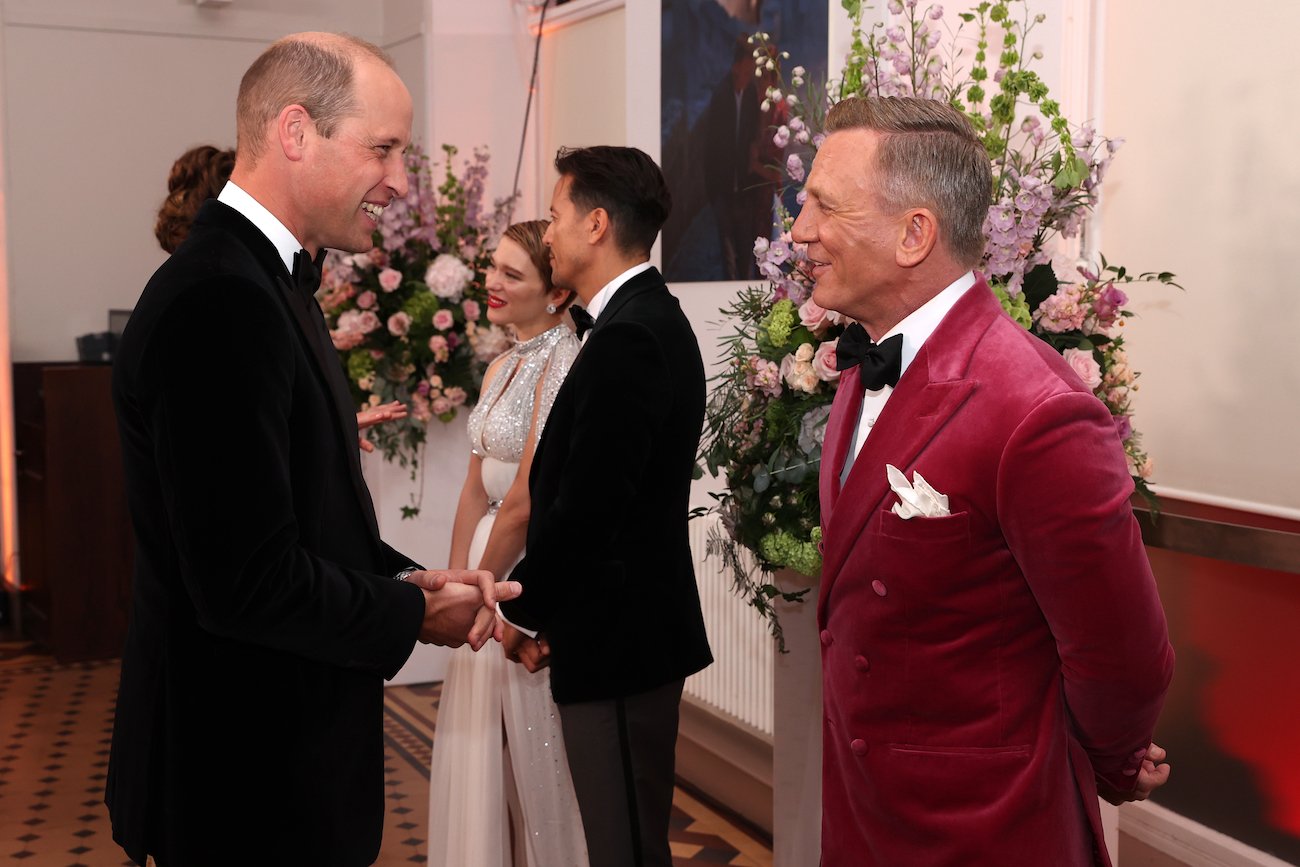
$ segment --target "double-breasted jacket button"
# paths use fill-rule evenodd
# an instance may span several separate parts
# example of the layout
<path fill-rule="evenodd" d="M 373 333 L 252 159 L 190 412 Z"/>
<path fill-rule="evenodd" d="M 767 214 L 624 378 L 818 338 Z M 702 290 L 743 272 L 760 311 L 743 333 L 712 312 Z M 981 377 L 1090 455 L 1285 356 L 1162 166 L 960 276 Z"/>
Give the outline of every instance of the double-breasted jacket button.
<path fill-rule="evenodd" d="M 857 669 L 862 672 L 867 672 L 870 668 L 870 664 L 867 658 L 861 654 L 854 657 L 854 664 Z"/>
<path fill-rule="evenodd" d="M 833 643 L 833 639 L 829 630 L 823 629 L 820 633 L 820 638 L 821 644 L 825 647 L 829 647 Z"/>
<path fill-rule="evenodd" d="M 853 739 L 850 744 L 850 748 L 853 753 L 859 757 L 864 756 L 869 752 L 869 748 L 866 742 L 861 739 Z"/>
<path fill-rule="evenodd" d="M 877 579 L 872 581 L 872 589 L 879 597 L 886 597 L 888 590 L 884 583 Z"/>

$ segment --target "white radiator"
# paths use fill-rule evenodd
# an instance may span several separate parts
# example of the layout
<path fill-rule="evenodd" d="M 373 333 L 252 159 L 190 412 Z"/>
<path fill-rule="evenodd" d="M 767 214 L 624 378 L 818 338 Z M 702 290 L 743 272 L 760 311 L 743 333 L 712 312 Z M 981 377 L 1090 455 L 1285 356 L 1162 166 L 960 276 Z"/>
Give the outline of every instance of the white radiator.
<path fill-rule="evenodd" d="M 711 666 L 687 679 L 684 691 L 697 700 L 770 736 L 773 731 L 773 664 L 774 644 L 765 622 L 750 605 L 733 591 L 731 576 L 718 556 L 705 557 L 709 534 L 721 531 L 719 520 L 714 514 L 690 521 L 690 540 L 706 629 L 715 661 Z"/>

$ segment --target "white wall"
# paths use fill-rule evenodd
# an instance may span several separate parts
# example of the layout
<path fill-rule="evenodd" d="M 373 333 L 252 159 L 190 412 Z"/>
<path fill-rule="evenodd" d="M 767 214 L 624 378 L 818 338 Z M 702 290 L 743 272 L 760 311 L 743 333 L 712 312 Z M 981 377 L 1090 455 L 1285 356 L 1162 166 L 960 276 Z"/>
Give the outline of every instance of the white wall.
<path fill-rule="evenodd" d="M 1238 500 L 1256 509 L 1300 516 L 1300 471 L 1294 437 L 1300 425 L 1300 361 L 1297 356 L 1300 296 L 1294 252 L 1300 232 L 1300 166 L 1293 152 L 1300 130 L 1293 84 L 1300 79 L 1300 56 L 1291 39 L 1300 27 L 1300 4 L 1269 3 L 1266 14 L 1243 14 L 1208 0 L 1150 0 L 1140 3 L 1106 3 L 1104 129 L 1127 140 L 1105 185 L 1101 241 L 1108 257 L 1135 270 L 1173 270 L 1187 292 L 1157 286 L 1132 291 L 1138 317 L 1127 330 L 1131 359 L 1142 374 L 1136 422 L 1156 463 L 1156 479 L 1164 488 Z"/>
<path fill-rule="evenodd" d="M 163 258 L 151 231 L 171 163 L 184 149 L 199 143 L 234 145 L 234 98 L 242 72 L 269 42 L 288 32 L 307 29 L 344 30 L 376 41 L 382 36 L 380 0 L 240 0 L 228 8 L 200 9 L 187 0 L 62 0 L 58 3 L 5 0 L 0 8 L 4 58 L 8 238 L 12 352 L 16 361 L 74 358 L 76 335 L 105 330 L 108 308 L 130 308 L 147 279 Z"/>

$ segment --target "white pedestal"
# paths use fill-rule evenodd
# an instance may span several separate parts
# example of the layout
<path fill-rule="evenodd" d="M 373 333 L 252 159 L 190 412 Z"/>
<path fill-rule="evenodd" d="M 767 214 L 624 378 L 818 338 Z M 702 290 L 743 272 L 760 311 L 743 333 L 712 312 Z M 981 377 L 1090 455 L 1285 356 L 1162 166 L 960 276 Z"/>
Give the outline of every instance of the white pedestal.
<path fill-rule="evenodd" d="M 774 867 L 809 867 L 820 862 L 822 747 L 822 683 L 820 661 L 820 644 L 816 620 L 816 588 L 815 584 L 802 603 L 777 604 L 788 653 L 775 655 L 774 676 L 773 814 Z M 808 587 L 812 580 L 796 573 L 783 571 L 777 574 L 775 584 L 788 591 Z"/>

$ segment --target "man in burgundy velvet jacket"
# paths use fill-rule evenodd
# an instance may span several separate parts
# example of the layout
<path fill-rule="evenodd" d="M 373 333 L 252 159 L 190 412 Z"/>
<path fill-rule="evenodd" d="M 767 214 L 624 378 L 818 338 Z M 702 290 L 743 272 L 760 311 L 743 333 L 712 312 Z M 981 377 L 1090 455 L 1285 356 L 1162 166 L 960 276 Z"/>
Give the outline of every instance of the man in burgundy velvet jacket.
<path fill-rule="evenodd" d="M 851 99 L 834 107 L 807 187 L 809 198 L 794 228 L 794 240 L 807 243 L 817 303 L 855 318 L 865 328 L 863 362 L 844 371 L 827 429 L 821 472 L 824 566 L 818 606 L 824 682 L 823 866 L 846 865 L 1108 865 L 1096 795 L 1115 801 L 1145 797 L 1169 775 L 1163 751 L 1150 740 L 1174 666 L 1164 615 L 1129 501 L 1133 489 L 1119 438 L 1108 412 L 1057 354 L 1008 318 L 982 278 L 971 271 L 984 249 L 981 228 L 991 185 L 989 160 L 963 115 L 941 103 L 910 99 Z M 925 508 L 925 484 L 947 498 L 947 509 Z M 838 346 L 841 367 L 851 363 L 848 331 Z M 922 512 L 906 517 L 905 499 L 918 500 Z M 903 473 L 892 488 L 887 465 Z"/>

